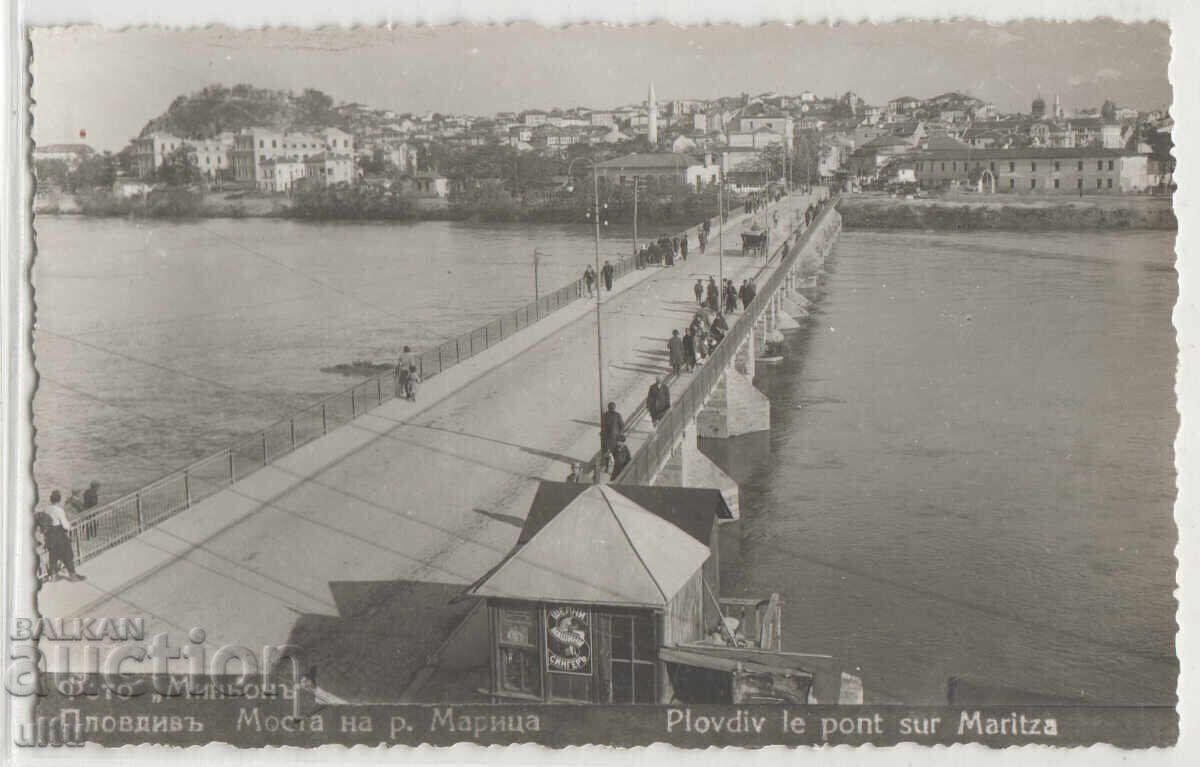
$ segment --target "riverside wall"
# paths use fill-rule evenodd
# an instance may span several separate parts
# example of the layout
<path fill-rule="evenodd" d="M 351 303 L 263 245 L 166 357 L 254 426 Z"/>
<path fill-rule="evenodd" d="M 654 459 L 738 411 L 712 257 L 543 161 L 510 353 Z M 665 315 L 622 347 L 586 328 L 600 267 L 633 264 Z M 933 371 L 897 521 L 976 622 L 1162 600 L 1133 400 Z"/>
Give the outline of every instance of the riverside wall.
<path fill-rule="evenodd" d="M 902 229 L 972 231 L 1010 230 L 1015 231 L 1172 230 L 1177 229 L 1178 223 L 1168 197 L 1120 197 L 1114 196 L 1073 198 L 1069 196 L 1026 199 L 1019 196 L 982 196 L 968 200 L 939 198 L 929 199 L 906 199 L 865 195 L 843 197 L 838 205 L 846 227 L 864 229 Z"/>

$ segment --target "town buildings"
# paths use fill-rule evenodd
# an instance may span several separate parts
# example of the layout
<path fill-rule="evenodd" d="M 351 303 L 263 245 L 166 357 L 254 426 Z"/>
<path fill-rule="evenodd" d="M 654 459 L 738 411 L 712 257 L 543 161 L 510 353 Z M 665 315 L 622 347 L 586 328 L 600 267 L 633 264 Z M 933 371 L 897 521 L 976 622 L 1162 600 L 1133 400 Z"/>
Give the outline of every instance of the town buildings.
<path fill-rule="evenodd" d="M 954 185 L 984 192 L 1090 194 L 1136 193 L 1146 191 L 1157 184 L 1146 154 L 1120 149 L 1107 149 L 1102 147 L 994 149 L 947 149 L 914 153 L 906 159 L 913 163 L 917 183 L 928 189 Z"/>
<path fill-rule="evenodd" d="M 652 178 L 672 180 L 698 190 L 709 184 L 718 183 L 722 177 L 722 170 L 709 153 L 701 156 L 671 152 L 635 153 L 597 163 L 596 168 L 599 176 L 623 184 L 632 184 L 635 178 Z"/>
<path fill-rule="evenodd" d="M 65 162 L 70 170 L 74 170 L 86 159 L 95 152 L 90 147 L 84 144 L 50 144 L 34 147 L 32 155 L 35 162 L 49 160 Z"/>

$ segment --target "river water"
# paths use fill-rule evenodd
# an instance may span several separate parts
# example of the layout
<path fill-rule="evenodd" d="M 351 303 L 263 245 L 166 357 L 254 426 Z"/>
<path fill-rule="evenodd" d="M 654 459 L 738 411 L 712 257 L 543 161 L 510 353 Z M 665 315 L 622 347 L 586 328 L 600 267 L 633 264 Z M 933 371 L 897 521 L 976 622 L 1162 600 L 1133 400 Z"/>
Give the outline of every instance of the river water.
<path fill-rule="evenodd" d="M 361 360 L 393 363 L 404 344 L 418 349 L 477 327 L 534 299 L 533 250 L 539 249 L 538 288 L 545 293 L 576 279 L 594 258 L 594 235 L 588 226 L 485 225 L 445 222 L 404 224 L 314 223 L 267 219 L 222 219 L 180 222 L 39 216 L 35 222 L 37 251 L 33 274 L 39 331 L 35 335 L 36 364 L 41 377 L 34 403 L 38 450 L 34 473 L 40 488 L 82 488 L 93 478 L 102 482 L 102 502 L 131 491 L 360 380 L 320 371 L 324 367 Z M 601 241 L 601 259 L 620 257 L 632 249 L 628 230 L 607 226 Z"/>
<path fill-rule="evenodd" d="M 784 638 L 787 649 L 833 654 L 861 667 L 867 692 L 909 703 L 945 703 L 948 677 L 1105 703 L 1172 704 L 1176 685 L 1173 443 L 1178 424 L 1173 392 L 1176 352 L 1171 313 L 1177 292 L 1171 234 L 896 233 L 845 231 L 835 249 L 811 325 L 790 335 L 792 355 L 782 366 L 758 374 L 772 401 L 772 432 L 703 447 L 742 481 L 742 566 L 733 588 L 757 595 L 779 590 L 784 599 Z"/>
<path fill-rule="evenodd" d="M 760 383 L 772 399 L 772 432 L 704 446 L 743 483 L 742 566 L 722 587 L 757 595 L 779 590 L 785 601 L 784 642 L 789 650 L 830 653 L 859 666 L 869 693 L 913 703 L 942 703 L 948 676 L 1107 703 L 1172 703 L 1175 689 L 1173 469 L 1175 344 L 1170 315 L 1177 293 L 1170 234 L 875 233 L 846 231 L 833 252 L 812 323 L 789 338 L 792 353 L 780 367 L 760 369 Z M 593 251 L 588 227 L 461 224 L 317 224 L 270 220 L 159 222 L 38 217 L 34 273 L 38 316 L 35 474 L 43 491 L 104 482 L 103 501 L 183 465 L 353 382 L 319 368 L 360 359 L 391 362 L 403 343 L 421 348 L 523 304 L 533 294 L 531 250 L 542 248 L 541 285 L 554 288 L 577 276 Z M 628 233 L 611 230 L 602 242 L 602 259 L 628 252 Z"/>

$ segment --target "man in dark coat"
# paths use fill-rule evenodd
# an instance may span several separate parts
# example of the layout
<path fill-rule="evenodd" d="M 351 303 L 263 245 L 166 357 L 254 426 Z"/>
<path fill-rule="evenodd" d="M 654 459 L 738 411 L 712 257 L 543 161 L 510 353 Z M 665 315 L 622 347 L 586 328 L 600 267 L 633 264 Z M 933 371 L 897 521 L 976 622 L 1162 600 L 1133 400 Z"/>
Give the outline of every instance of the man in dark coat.
<path fill-rule="evenodd" d="M 728 332 L 729 327 L 722 314 L 718 312 L 712 323 L 711 333 L 716 343 L 720 343 Z"/>
<path fill-rule="evenodd" d="M 661 421 L 670 409 L 671 403 L 670 392 L 669 387 L 664 380 L 660 379 L 655 404 L 657 416 L 657 421 Z"/>
<path fill-rule="evenodd" d="M 737 292 L 732 280 L 728 280 L 726 284 L 725 297 L 725 310 L 727 314 L 736 311 L 738 298 Z"/>
<path fill-rule="evenodd" d="M 682 339 L 684 358 L 684 365 L 689 372 L 694 370 L 696 362 L 696 339 L 693 327 L 689 327 L 686 331 Z"/>
<path fill-rule="evenodd" d="M 668 342 L 668 348 L 671 368 L 676 375 L 680 373 L 684 360 L 683 346 L 679 331 L 676 328 Z"/>
<path fill-rule="evenodd" d="M 711 276 L 707 286 L 707 306 L 715 312 L 720 310 L 719 298 L 717 285 L 714 279 Z"/>
<path fill-rule="evenodd" d="M 738 292 L 739 298 L 741 299 L 743 311 L 749 306 L 752 299 L 749 286 L 749 280 L 744 280 Z"/>
<path fill-rule="evenodd" d="M 680 240 L 680 255 L 682 260 L 686 261 L 688 253 L 688 240 L 685 234 Z"/>
<path fill-rule="evenodd" d="M 646 407 L 653 425 L 657 426 L 670 406 L 670 398 L 669 389 L 660 377 L 655 379 L 649 388 L 646 401 Z"/>
<path fill-rule="evenodd" d="M 607 411 L 602 415 L 601 426 L 601 453 L 608 453 L 616 442 L 618 437 L 624 433 L 624 424 L 622 416 L 617 412 L 615 402 L 608 402 Z"/>
<path fill-rule="evenodd" d="M 698 305 L 703 306 L 704 302 L 704 294 L 705 292 L 702 280 L 698 278 L 696 283 L 693 289 Z"/>
<path fill-rule="evenodd" d="M 612 288 L 614 273 L 614 269 L 610 262 L 606 260 L 604 265 L 602 268 L 602 274 L 607 290 L 611 292 Z"/>
<path fill-rule="evenodd" d="M 613 464 L 610 474 L 610 478 L 618 478 L 621 472 L 631 461 L 631 454 L 625 442 L 625 437 L 622 433 L 618 438 L 612 449 Z"/>

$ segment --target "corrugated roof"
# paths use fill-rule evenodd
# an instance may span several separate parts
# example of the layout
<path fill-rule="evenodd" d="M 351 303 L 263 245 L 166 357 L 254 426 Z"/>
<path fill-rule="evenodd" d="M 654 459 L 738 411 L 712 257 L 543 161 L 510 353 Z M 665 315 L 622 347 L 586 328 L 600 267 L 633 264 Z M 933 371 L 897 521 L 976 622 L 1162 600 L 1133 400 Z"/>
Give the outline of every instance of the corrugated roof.
<path fill-rule="evenodd" d="M 588 487 L 483 579 L 467 591 L 470 595 L 538 601 L 555 601 L 649 607 L 663 607 L 703 565 L 710 555 L 708 547 L 666 520 L 640 506 L 624 494 L 608 486 L 596 485 Z"/>

